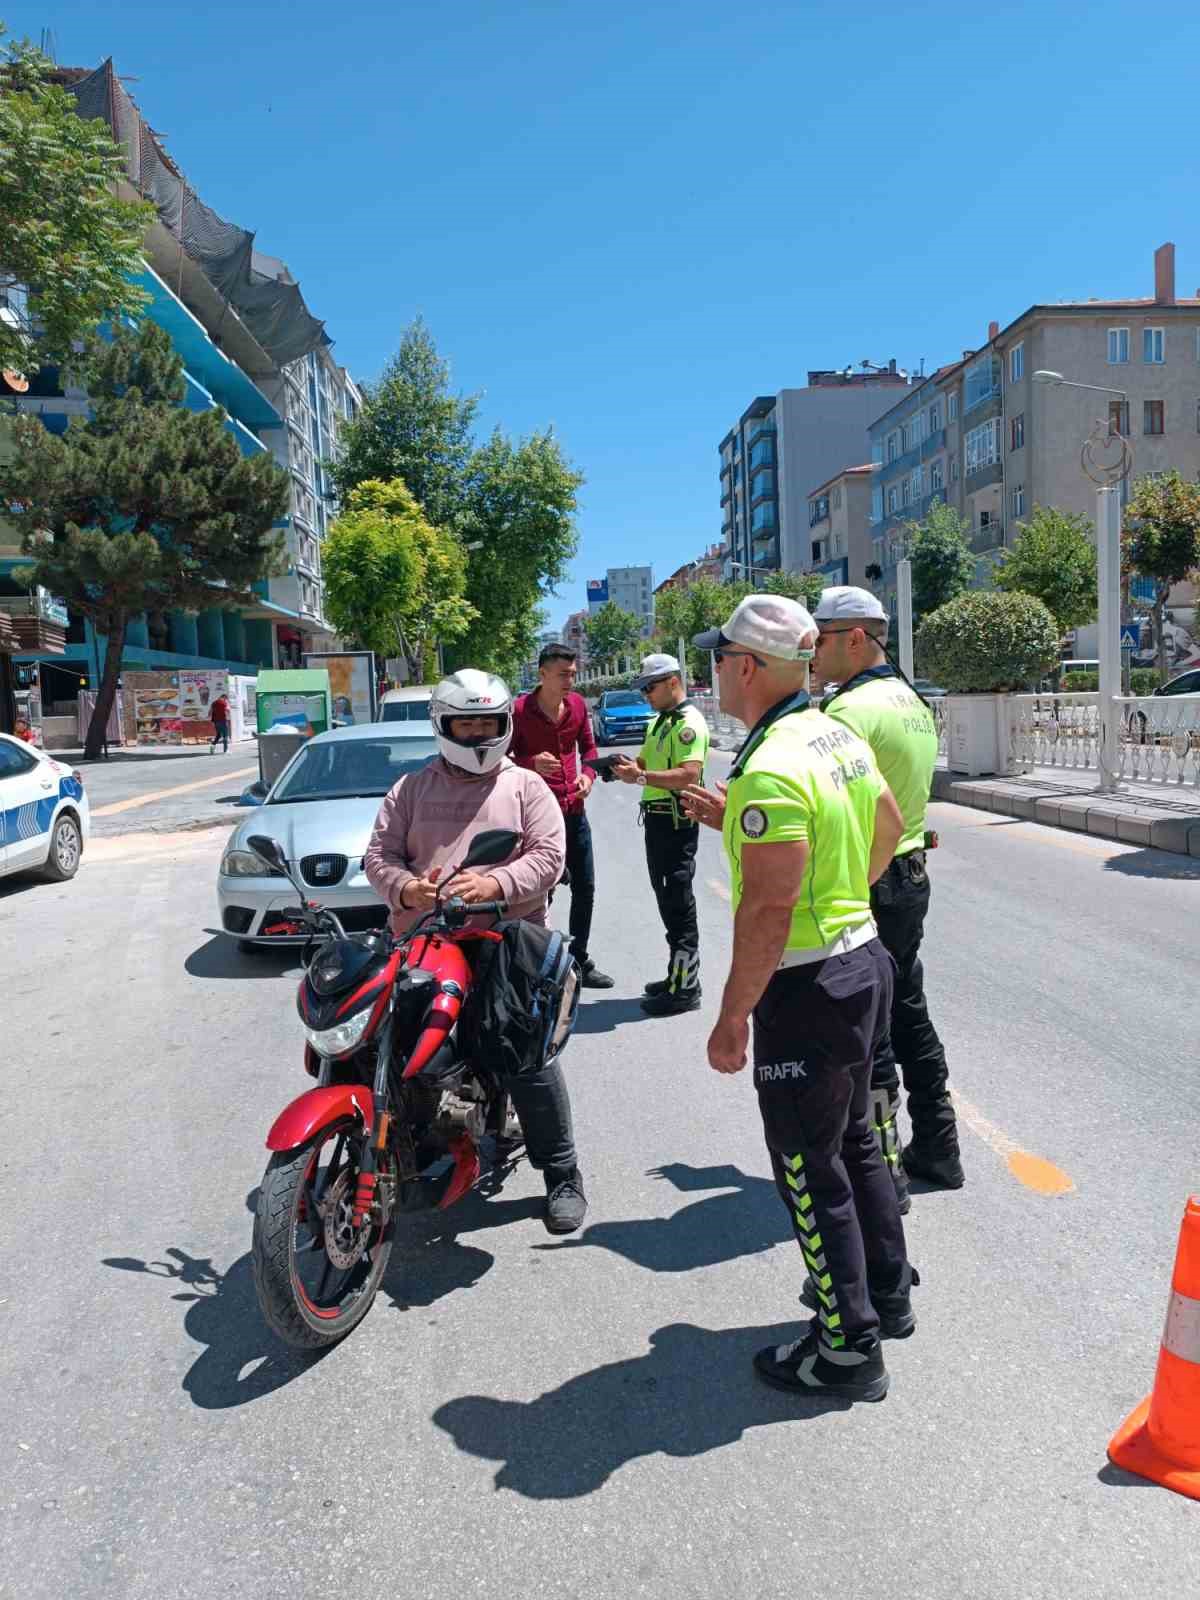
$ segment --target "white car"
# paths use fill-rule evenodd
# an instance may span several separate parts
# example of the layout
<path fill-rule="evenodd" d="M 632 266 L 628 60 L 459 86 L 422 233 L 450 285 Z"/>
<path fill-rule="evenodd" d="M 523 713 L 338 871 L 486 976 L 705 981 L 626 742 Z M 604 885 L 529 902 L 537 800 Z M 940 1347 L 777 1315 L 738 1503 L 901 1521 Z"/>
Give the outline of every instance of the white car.
<path fill-rule="evenodd" d="M 314 898 L 337 914 L 348 934 L 387 926 L 387 909 L 364 876 L 362 861 L 383 798 L 404 773 L 416 770 L 438 755 L 438 744 L 425 724 L 404 722 L 390 725 L 375 723 L 338 728 L 314 737 L 301 746 L 270 789 L 265 800 L 232 833 L 220 863 L 217 886 L 220 927 L 238 939 L 243 949 L 304 942 L 305 933 L 290 928 L 285 913 L 298 899 L 288 880 L 251 852 L 246 841 L 255 833 L 272 837 Z"/>
<path fill-rule="evenodd" d="M 0 734 L 0 875 L 34 871 L 54 882 L 72 879 L 78 869 L 90 827 L 89 807 L 80 773 L 46 753 L 11 735 Z"/>

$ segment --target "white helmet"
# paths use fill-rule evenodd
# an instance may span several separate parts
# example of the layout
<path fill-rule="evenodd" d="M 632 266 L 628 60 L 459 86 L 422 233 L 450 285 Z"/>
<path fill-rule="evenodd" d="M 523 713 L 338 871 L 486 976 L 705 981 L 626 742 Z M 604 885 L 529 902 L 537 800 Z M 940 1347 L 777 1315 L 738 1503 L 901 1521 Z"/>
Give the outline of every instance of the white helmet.
<path fill-rule="evenodd" d="M 496 769 L 505 757 L 513 736 L 512 697 L 507 686 L 499 677 L 479 669 L 463 669 L 442 680 L 432 692 L 430 713 L 443 759 L 474 775 L 482 775 Z M 500 720 L 500 732 L 492 738 L 461 740 L 451 734 L 449 726 L 451 718 L 493 716 Z"/>

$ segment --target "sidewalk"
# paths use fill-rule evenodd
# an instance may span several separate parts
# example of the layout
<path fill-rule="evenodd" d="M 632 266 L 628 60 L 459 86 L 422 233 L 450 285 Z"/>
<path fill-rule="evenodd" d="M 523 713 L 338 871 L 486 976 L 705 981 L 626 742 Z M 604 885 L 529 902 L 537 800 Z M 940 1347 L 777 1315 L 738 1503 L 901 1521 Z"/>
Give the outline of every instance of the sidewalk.
<path fill-rule="evenodd" d="M 207 744 L 194 744 L 185 746 L 110 746 L 107 758 L 102 754 L 94 759 L 94 764 L 99 765 L 156 760 L 182 760 L 192 757 L 206 758 L 211 754 Z M 55 749 L 44 752 L 54 759 L 76 764 L 86 761 L 84 750 L 81 746 L 70 749 Z M 245 739 L 235 743 L 231 741 L 228 754 L 247 754 L 252 759 L 257 759 L 257 740 Z"/>
<path fill-rule="evenodd" d="M 992 777 L 969 779 L 952 774 L 941 764 L 934 772 L 932 800 L 951 802 L 1136 845 L 1200 857 L 1200 790 L 1124 783 L 1115 794 L 1099 794 L 1095 772 L 1074 772 L 1043 768 L 1017 778 Z"/>

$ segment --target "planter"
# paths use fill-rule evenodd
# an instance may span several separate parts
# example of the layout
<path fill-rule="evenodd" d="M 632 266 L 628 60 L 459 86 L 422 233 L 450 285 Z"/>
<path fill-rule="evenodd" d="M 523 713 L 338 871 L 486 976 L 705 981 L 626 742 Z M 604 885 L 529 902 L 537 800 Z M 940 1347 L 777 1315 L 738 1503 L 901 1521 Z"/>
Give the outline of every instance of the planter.
<path fill-rule="evenodd" d="M 951 772 L 970 777 L 990 775 L 1011 776 L 1029 767 L 1013 763 L 1010 753 L 1010 696 L 1003 694 L 946 694 L 944 701 L 947 735 L 946 740 L 948 767 Z"/>

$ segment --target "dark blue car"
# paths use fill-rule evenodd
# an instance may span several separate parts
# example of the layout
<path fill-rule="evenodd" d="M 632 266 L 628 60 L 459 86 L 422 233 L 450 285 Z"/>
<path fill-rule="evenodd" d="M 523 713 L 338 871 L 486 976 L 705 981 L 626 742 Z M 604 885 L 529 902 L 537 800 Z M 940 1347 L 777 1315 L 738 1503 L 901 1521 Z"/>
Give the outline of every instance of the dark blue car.
<path fill-rule="evenodd" d="M 628 740 L 635 740 L 640 744 L 656 714 L 641 693 L 633 690 L 612 690 L 601 694 L 593 718 L 593 732 L 599 744 L 613 744 Z"/>

